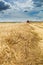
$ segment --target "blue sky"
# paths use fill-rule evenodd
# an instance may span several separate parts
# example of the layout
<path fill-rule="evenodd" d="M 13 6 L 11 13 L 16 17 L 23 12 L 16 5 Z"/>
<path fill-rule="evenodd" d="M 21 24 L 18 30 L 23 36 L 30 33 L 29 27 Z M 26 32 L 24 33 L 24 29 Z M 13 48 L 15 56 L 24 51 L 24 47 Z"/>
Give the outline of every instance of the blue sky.
<path fill-rule="evenodd" d="M 0 0 L 0 21 L 3 21 L 1 22 L 6 21 L 23 21 L 27 20 L 38 21 L 43 21 L 43 0 Z"/>

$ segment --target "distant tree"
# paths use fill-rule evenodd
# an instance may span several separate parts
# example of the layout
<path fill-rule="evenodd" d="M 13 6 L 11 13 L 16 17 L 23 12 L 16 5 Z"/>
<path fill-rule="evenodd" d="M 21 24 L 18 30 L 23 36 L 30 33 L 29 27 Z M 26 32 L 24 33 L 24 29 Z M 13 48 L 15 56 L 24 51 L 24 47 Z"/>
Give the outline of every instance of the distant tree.
<path fill-rule="evenodd" d="M 29 20 L 27 20 L 27 23 L 29 23 Z"/>

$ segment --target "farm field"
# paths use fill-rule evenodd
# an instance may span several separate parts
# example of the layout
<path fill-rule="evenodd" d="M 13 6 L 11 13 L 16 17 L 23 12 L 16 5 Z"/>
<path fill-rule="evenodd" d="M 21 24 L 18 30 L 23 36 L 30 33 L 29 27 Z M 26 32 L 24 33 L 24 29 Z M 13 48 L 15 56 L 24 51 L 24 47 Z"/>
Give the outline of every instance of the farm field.
<path fill-rule="evenodd" d="M 33 23 L 33 22 L 28 23 L 24 22 L 26 23 L 0 23 L 0 65 L 43 65 L 43 22 L 40 23 L 40 22 L 35 23 L 37 22 Z"/>

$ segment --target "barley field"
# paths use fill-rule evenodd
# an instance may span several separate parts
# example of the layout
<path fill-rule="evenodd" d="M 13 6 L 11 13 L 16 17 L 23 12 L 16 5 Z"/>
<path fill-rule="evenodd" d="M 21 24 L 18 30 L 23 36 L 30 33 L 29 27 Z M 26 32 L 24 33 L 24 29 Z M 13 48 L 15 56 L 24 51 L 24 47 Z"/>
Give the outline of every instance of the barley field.
<path fill-rule="evenodd" d="M 41 22 L 42 23 L 37 22 L 39 23 L 31 23 L 33 22 L 28 23 L 24 22 L 26 23 L 0 23 L 0 65 L 43 65 L 43 23 Z"/>

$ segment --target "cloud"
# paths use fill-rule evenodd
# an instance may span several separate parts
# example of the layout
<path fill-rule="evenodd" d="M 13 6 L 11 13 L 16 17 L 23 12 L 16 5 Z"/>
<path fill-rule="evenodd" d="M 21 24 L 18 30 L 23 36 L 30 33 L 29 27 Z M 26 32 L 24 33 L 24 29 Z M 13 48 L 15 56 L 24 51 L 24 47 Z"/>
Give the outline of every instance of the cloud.
<path fill-rule="evenodd" d="M 33 0 L 35 6 L 37 7 L 41 7 L 43 4 L 43 0 Z"/>
<path fill-rule="evenodd" d="M 25 1 L 27 0 L 22 1 L 24 0 L 19 0 L 12 2 L 14 3 L 14 7 L 17 9 L 24 11 L 25 9 L 27 10 L 31 9 L 30 10 L 35 6 L 33 6 L 33 2 L 34 1 L 30 0 Z"/>
<path fill-rule="evenodd" d="M 0 11 L 6 10 L 10 8 L 10 4 L 9 4 L 3 0 L 2 1 L 0 0 Z"/>
<path fill-rule="evenodd" d="M 43 11 L 43 0 L 0 0 L 1 4 L 0 2 L 0 20 L 5 20 L 3 21 L 8 20 L 28 20 L 26 19 L 33 20 L 43 20 L 43 13 L 42 15 Z M 10 7 L 11 7 L 11 8 L 10 9 Z M 3 10 L 4 10 L 4 11 L 3 12 Z"/>

